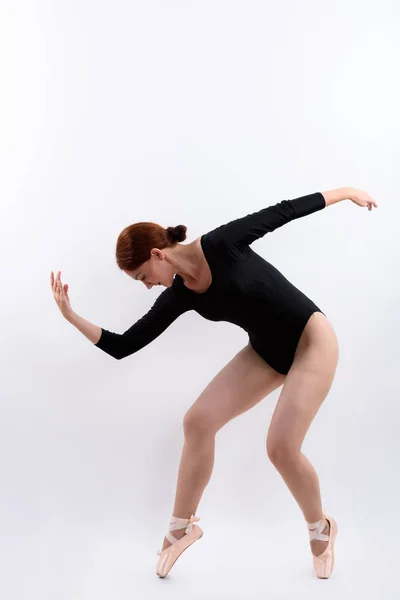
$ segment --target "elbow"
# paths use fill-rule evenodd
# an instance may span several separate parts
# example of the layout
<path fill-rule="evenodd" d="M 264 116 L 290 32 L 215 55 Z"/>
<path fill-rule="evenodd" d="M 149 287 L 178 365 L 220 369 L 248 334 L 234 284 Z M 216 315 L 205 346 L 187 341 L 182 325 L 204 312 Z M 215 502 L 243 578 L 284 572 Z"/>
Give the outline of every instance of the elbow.
<path fill-rule="evenodd" d="M 111 357 L 117 360 L 122 360 L 120 359 L 125 358 L 126 354 L 125 354 L 114 348 L 111 349 L 111 348 L 104 349 L 102 348 L 103 351 Z"/>
<path fill-rule="evenodd" d="M 110 356 L 117 360 L 120 360 L 128 355 L 124 346 L 121 342 L 121 335 L 109 332 L 103 332 L 101 338 L 94 345 Z"/>

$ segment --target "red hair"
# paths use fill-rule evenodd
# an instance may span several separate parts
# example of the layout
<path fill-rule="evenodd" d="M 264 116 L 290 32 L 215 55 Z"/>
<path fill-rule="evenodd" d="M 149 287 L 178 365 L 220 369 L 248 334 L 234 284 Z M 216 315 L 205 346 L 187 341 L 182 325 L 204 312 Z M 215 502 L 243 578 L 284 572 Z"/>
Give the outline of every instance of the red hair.
<path fill-rule="evenodd" d="M 153 222 L 140 222 L 128 226 L 119 234 L 116 246 L 116 260 L 118 267 L 122 270 L 131 271 L 135 270 L 142 264 L 150 259 L 150 253 L 152 248 L 162 249 L 173 246 L 177 243 L 186 240 L 186 235 L 187 227 L 183 225 L 165 228 Z"/>

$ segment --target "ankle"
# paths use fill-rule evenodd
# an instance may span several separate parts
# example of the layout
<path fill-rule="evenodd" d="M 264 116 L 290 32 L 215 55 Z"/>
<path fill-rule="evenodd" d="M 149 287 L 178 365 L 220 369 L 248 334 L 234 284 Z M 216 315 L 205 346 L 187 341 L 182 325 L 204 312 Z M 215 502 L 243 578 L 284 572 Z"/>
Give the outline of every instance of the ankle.
<path fill-rule="evenodd" d="M 178 539 L 179 539 L 185 535 L 186 529 L 186 527 L 184 527 L 184 528 L 176 530 L 173 531 L 173 536 Z"/>
<path fill-rule="evenodd" d="M 182 528 L 184 529 L 174 530 L 173 534 L 176 539 L 178 540 L 182 538 L 185 534 L 185 529 L 187 528 Z M 162 549 L 163 550 L 167 548 L 172 545 L 172 542 L 167 539 L 167 537 L 164 537 L 164 539 Z"/>
<path fill-rule="evenodd" d="M 317 556 L 323 553 L 326 548 L 328 544 L 330 533 L 330 522 L 324 515 L 320 520 L 312 523 L 307 522 L 307 526 L 309 531 L 310 544 L 312 553 Z"/>
<path fill-rule="evenodd" d="M 167 548 L 180 539 L 187 533 L 191 532 L 193 527 L 193 523 L 200 520 L 200 519 L 193 514 L 189 517 L 177 517 L 173 515 L 170 520 L 167 534 L 164 539 L 162 550 Z"/>
<path fill-rule="evenodd" d="M 306 523 L 309 529 L 314 529 L 320 525 L 320 523 L 325 521 L 325 518 L 323 514 L 318 518 L 320 519 L 313 520 L 309 522 L 306 519 Z"/>

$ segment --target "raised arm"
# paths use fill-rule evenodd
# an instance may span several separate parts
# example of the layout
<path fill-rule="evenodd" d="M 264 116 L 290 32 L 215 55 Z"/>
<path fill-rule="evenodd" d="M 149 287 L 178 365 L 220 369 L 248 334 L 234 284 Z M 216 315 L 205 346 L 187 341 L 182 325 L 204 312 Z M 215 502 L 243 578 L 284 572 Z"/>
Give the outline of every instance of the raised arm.
<path fill-rule="evenodd" d="M 101 328 L 101 337 L 95 345 L 102 350 L 115 358 L 119 360 L 133 354 L 147 345 L 164 332 L 167 327 L 182 314 L 190 309 L 170 288 L 166 288 L 158 297 L 150 310 L 127 330 L 121 334 L 115 333 Z"/>
<path fill-rule="evenodd" d="M 303 217 L 325 208 L 326 204 L 324 196 L 320 191 L 315 193 L 289 200 L 283 200 L 278 203 L 229 222 L 214 229 L 208 235 L 216 241 L 222 241 L 238 247 L 243 247 L 262 237 L 267 233 L 272 231 L 295 219 Z"/>

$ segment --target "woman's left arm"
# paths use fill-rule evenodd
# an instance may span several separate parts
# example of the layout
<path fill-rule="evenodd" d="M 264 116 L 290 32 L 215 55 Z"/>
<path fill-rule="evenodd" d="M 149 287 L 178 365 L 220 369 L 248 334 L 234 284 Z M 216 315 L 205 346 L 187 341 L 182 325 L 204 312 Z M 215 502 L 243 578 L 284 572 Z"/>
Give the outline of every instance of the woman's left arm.
<path fill-rule="evenodd" d="M 356 204 L 363 207 L 367 206 L 369 211 L 372 210 L 372 206 L 378 207 L 376 202 L 367 192 L 349 186 L 340 188 L 323 192 L 321 192 L 325 199 L 326 206 L 336 203 L 340 201 L 349 199 Z"/>

